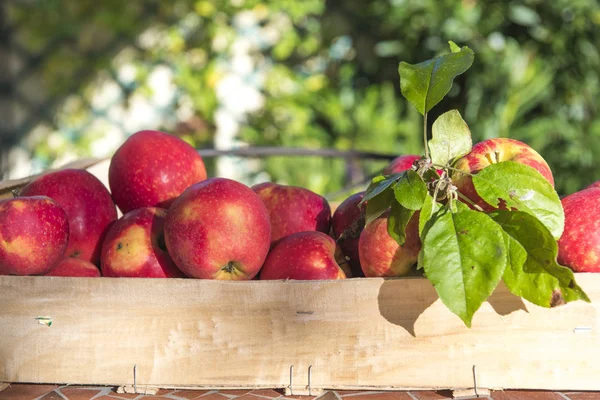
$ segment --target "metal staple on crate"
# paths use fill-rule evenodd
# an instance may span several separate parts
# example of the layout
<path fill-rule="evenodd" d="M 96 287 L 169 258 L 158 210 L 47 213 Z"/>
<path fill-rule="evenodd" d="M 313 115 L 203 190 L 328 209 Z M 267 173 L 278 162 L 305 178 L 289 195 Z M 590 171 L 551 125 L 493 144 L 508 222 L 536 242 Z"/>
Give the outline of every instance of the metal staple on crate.
<path fill-rule="evenodd" d="M 476 365 L 473 365 L 472 369 L 473 373 L 474 388 L 474 392 L 476 397 L 479 397 L 477 384 L 476 371 Z"/>
<path fill-rule="evenodd" d="M 133 384 L 134 392 L 137 393 L 137 364 L 134 364 L 133 371 Z"/>
<path fill-rule="evenodd" d="M 293 373 L 294 365 L 291 365 L 290 368 L 290 381 L 289 385 L 290 395 L 293 395 Z"/>
<path fill-rule="evenodd" d="M 308 383 L 307 388 L 308 386 L 308 393 L 310 397 L 311 395 L 311 378 L 312 366 L 311 364 L 308 368 Z"/>

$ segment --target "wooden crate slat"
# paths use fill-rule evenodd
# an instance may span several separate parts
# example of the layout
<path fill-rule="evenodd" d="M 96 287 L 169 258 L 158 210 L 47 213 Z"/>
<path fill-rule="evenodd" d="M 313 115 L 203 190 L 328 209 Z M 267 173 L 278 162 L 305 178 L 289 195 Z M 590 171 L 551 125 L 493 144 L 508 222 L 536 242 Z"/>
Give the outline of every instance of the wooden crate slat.
<path fill-rule="evenodd" d="M 185 279 L 147 279 L 24 277 L 0 276 L 0 381 L 133 385 L 133 365 L 137 365 L 137 384 L 164 387 L 288 387 L 290 366 L 294 364 L 293 385 L 301 389 L 307 385 L 310 364 L 312 388 L 353 389 L 472 388 L 474 364 L 480 388 L 563 389 L 600 390 L 600 342 L 597 312 L 600 301 L 600 275 L 577 274 L 577 279 L 594 303 L 575 302 L 555 309 L 546 309 L 521 301 L 501 286 L 476 314 L 470 330 L 441 303 L 430 283 L 422 278 L 394 279 L 365 278 L 340 281 L 276 281 L 226 282 Z M 35 319 L 42 315 L 53 318 L 50 328 Z"/>

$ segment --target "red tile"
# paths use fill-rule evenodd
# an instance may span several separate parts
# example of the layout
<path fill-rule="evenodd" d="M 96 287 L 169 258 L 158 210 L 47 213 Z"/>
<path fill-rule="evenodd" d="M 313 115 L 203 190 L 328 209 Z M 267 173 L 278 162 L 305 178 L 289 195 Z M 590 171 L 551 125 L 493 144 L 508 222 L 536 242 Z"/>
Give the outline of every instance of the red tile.
<path fill-rule="evenodd" d="M 97 395 L 103 390 L 100 388 L 96 388 L 90 389 L 92 388 L 78 387 L 64 387 L 59 389 L 60 393 L 64 396 L 71 400 L 88 400 Z"/>
<path fill-rule="evenodd" d="M 111 395 L 102 395 L 102 396 L 94 398 L 94 400 L 111 400 L 120 399 L 117 397 L 115 397 Z"/>
<path fill-rule="evenodd" d="M 319 396 L 316 400 L 339 400 L 342 398 L 336 392 L 332 391 L 326 391 L 326 392 Z"/>
<path fill-rule="evenodd" d="M 257 396 L 253 394 L 249 393 L 248 393 L 234 399 L 237 400 L 266 400 L 266 398 L 261 396 Z"/>
<path fill-rule="evenodd" d="M 138 399 L 149 400 L 173 400 L 168 397 L 166 397 L 158 395 L 145 395 L 141 397 Z"/>
<path fill-rule="evenodd" d="M 25 384 L 11 384 L 9 387 L 0 392 L 0 400 L 31 400 L 35 399 L 56 389 L 58 387 L 55 385 L 47 385 Z"/>
<path fill-rule="evenodd" d="M 349 395 L 364 393 L 365 393 L 365 390 L 335 390 L 336 393 L 341 397 Z"/>
<path fill-rule="evenodd" d="M 229 395 L 240 396 L 240 397 L 250 392 L 252 390 L 250 389 L 226 389 L 222 390 L 218 390 L 219 395 L 220 394 Z"/>
<path fill-rule="evenodd" d="M 209 394 L 204 395 L 200 398 L 203 400 L 224 400 L 229 399 L 229 397 L 221 395 L 217 393 L 211 393 Z"/>
<path fill-rule="evenodd" d="M 362 394 L 355 394 L 351 396 L 344 398 L 350 400 L 413 400 L 407 392 L 401 392 L 365 392 Z"/>
<path fill-rule="evenodd" d="M 182 398 L 188 399 L 190 400 L 195 399 L 208 393 L 212 391 L 210 390 L 178 390 L 174 392 L 173 391 L 172 395 L 175 396 Z"/>
<path fill-rule="evenodd" d="M 176 389 L 159 389 L 157 393 L 155 394 L 158 395 L 163 396 L 168 394 L 172 394 L 175 390 Z"/>
<path fill-rule="evenodd" d="M 117 397 L 123 399 L 133 399 L 139 396 L 140 396 L 140 394 L 128 393 L 117 393 L 116 388 L 112 390 L 111 391 L 109 394 L 111 396 Z"/>
<path fill-rule="evenodd" d="M 316 396 L 300 395 L 289 395 L 281 397 L 281 399 L 288 399 L 307 400 L 312 400 L 316 399 Z"/>
<path fill-rule="evenodd" d="M 266 397 L 275 398 L 281 397 L 283 395 L 283 391 L 279 391 L 272 389 L 257 389 L 249 392 L 249 394 Z"/>
<path fill-rule="evenodd" d="M 40 400 L 63 400 L 63 398 L 55 391 L 54 391 L 47 393 L 47 394 L 40 398 Z"/>
<path fill-rule="evenodd" d="M 414 397 L 420 400 L 441 400 L 452 399 L 452 391 L 448 390 L 442 390 L 438 391 L 411 391 Z"/>
<path fill-rule="evenodd" d="M 328 391 L 316 398 L 316 400 L 340 400 L 341 398 L 336 392 Z"/>
<path fill-rule="evenodd" d="M 563 393 L 568 399 L 573 400 L 600 400 L 600 392 L 566 392 L 568 393 Z"/>
<path fill-rule="evenodd" d="M 532 391 L 510 390 L 505 391 L 495 391 L 491 393 L 492 399 L 497 400 L 566 400 L 559 393 L 548 391 Z"/>

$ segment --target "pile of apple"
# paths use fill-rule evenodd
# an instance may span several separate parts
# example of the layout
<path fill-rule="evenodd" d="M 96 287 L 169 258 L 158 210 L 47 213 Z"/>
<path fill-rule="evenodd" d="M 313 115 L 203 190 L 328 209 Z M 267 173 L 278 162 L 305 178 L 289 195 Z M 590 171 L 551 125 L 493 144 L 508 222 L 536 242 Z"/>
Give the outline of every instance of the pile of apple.
<path fill-rule="evenodd" d="M 110 191 L 95 177 L 85 170 L 67 169 L 46 173 L 27 184 L 16 198 L 0 201 L 0 275 L 32 275 L 106 277 L 168 277 L 235 280 L 266 279 L 339 279 L 354 276 L 385 277 L 417 274 L 415 267 L 421 247 L 418 231 L 418 212 L 407 225 L 405 245 L 401 246 L 388 234 L 386 213 L 365 225 L 363 192 L 348 197 L 332 214 L 330 206 L 324 197 L 307 189 L 267 182 L 251 187 L 230 179 L 207 176 L 203 160 L 191 146 L 177 137 L 157 131 L 141 131 L 131 136 L 112 157 L 109 172 Z M 600 181 L 593 185 L 562 200 L 565 211 L 565 231 L 559 242 L 559 262 L 577 272 L 600 271 Z M 489 139 L 478 144 L 455 165 L 458 170 L 475 174 L 492 163 L 510 160 L 534 167 L 553 185 L 552 173 L 543 158 L 526 144 L 510 139 Z M 485 210 L 491 209 L 475 192 L 470 176 L 458 173 L 453 184 L 475 204 Z M 410 169 L 421 156 L 405 155 L 394 160 L 383 173 L 390 174 Z M 117 219 L 117 207 L 124 215 Z"/>

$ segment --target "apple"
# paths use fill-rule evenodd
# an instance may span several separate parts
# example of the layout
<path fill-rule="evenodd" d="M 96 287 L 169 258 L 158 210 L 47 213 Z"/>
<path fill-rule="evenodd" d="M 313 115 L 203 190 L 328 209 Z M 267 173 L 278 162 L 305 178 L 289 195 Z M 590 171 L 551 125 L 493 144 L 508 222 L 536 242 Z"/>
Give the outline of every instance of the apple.
<path fill-rule="evenodd" d="M 422 157 L 418 155 L 401 155 L 392 160 L 383 170 L 383 175 L 390 175 L 396 173 L 402 172 L 406 170 L 410 169 L 415 161 Z"/>
<path fill-rule="evenodd" d="M 101 277 L 100 270 L 95 265 L 88 261 L 82 259 L 70 257 L 66 257 L 60 261 L 46 273 L 43 275 L 48 276 L 77 277 Z"/>
<path fill-rule="evenodd" d="M 577 272 L 600 272 L 600 188 L 594 187 L 576 192 L 565 197 L 561 200 L 565 216 L 564 232 L 558 242 L 558 259 L 559 264 L 566 266 Z"/>
<path fill-rule="evenodd" d="M 260 280 L 269 280 L 286 279 L 301 280 L 345 279 L 346 275 L 336 260 L 336 244 L 333 238 L 324 233 L 316 231 L 305 231 L 286 236 L 276 243 L 269 253 L 260 272 Z"/>
<path fill-rule="evenodd" d="M 387 227 L 389 211 L 388 211 L 365 226 L 360 236 L 358 246 L 361 267 L 363 272 L 366 277 L 395 277 L 411 275 L 415 273 L 414 265 L 417 261 L 419 253 L 421 249 L 421 243 L 418 232 L 419 216 L 419 212 L 414 213 L 406 228 L 406 239 L 404 246 L 400 246 L 388 233 Z"/>
<path fill-rule="evenodd" d="M 36 196 L 40 195 L 47 196 L 59 203 L 65 211 L 69 222 L 70 237 L 65 256 L 79 258 L 100 266 L 100 256 L 103 239 L 109 224 L 118 218 L 115 205 L 110 193 L 100 180 L 86 170 L 76 169 L 65 169 L 48 173 L 37 178 L 25 186 L 20 192 L 20 196 Z"/>
<path fill-rule="evenodd" d="M 259 197 L 247 186 L 234 180 L 223 178 L 211 178 L 188 187 L 172 204 L 167 214 L 164 228 L 166 245 L 176 264 L 186 275 L 196 278 L 232 280 L 252 280 L 260 269 L 268 253 L 271 241 L 271 231 L 268 211 Z"/>
<path fill-rule="evenodd" d="M 46 196 L 33 196 L 31 197 L 19 197 L 0 201 L 0 274 L 9 275 L 37 275 L 46 273 L 63 257 L 69 241 L 69 225 L 65 211 L 57 202 Z"/>
<path fill-rule="evenodd" d="M 598 181 L 597 181 L 593 183 L 586 187 L 586 189 L 591 188 L 600 188 L 600 180 Z"/>
<path fill-rule="evenodd" d="M 265 182 L 252 187 L 253 191 L 258 195 L 265 205 L 269 214 L 271 225 L 271 239 L 273 244 L 282 238 L 297 232 L 308 231 L 317 231 L 328 233 L 330 229 L 331 211 L 330 205 L 324 197 L 305 188 L 278 184 L 270 182 Z"/>
<path fill-rule="evenodd" d="M 415 161 L 421 159 L 421 156 L 417 155 L 403 155 L 397 157 L 393 160 L 386 166 L 382 172 L 383 175 L 390 175 L 395 174 L 411 169 Z M 443 171 L 441 168 L 437 170 L 438 175 L 441 175 Z"/>
<path fill-rule="evenodd" d="M 167 210 L 155 207 L 144 207 L 130 211 L 125 214 L 110 227 L 107 233 L 102 250 L 101 268 L 103 276 L 110 277 L 172 278 L 185 276 L 176 266 L 165 248 L 163 231 Z"/>
<path fill-rule="evenodd" d="M 361 192 L 352 195 L 344 200 L 336 209 L 332 217 L 331 223 L 334 237 L 338 245 L 343 253 L 348 259 L 353 277 L 359 277 L 364 275 L 360 266 L 358 247 L 359 238 L 364 226 L 364 205 L 359 207 L 360 202 L 364 196 L 365 192 Z"/>
<path fill-rule="evenodd" d="M 159 131 L 145 130 L 136 133 L 131 136 L 120 146 L 111 159 L 109 170 L 109 185 L 116 204 L 123 213 L 142 207 L 151 207 L 168 208 L 174 200 L 189 186 L 207 178 L 205 166 L 201 157 L 193 147 L 178 137 Z"/>
<path fill-rule="evenodd" d="M 505 138 L 492 138 L 478 143 L 473 146 L 471 152 L 459 159 L 456 163 L 454 167 L 461 171 L 472 174 L 476 174 L 484 168 L 491 164 L 506 161 L 511 161 L 520 163 L 535 168 L 554 187 L 554 181 L 552 173 L 549 166 L 539 153 L 525 143 L 513 139 Z M 485 202 L 477 193 L 472 182 L 471 176 L 460 172 L 456 172 L 452 174 L 452 181 L 459 191 L 484 210 L 489 212 L 494 210 L 495 208 Z"/>

